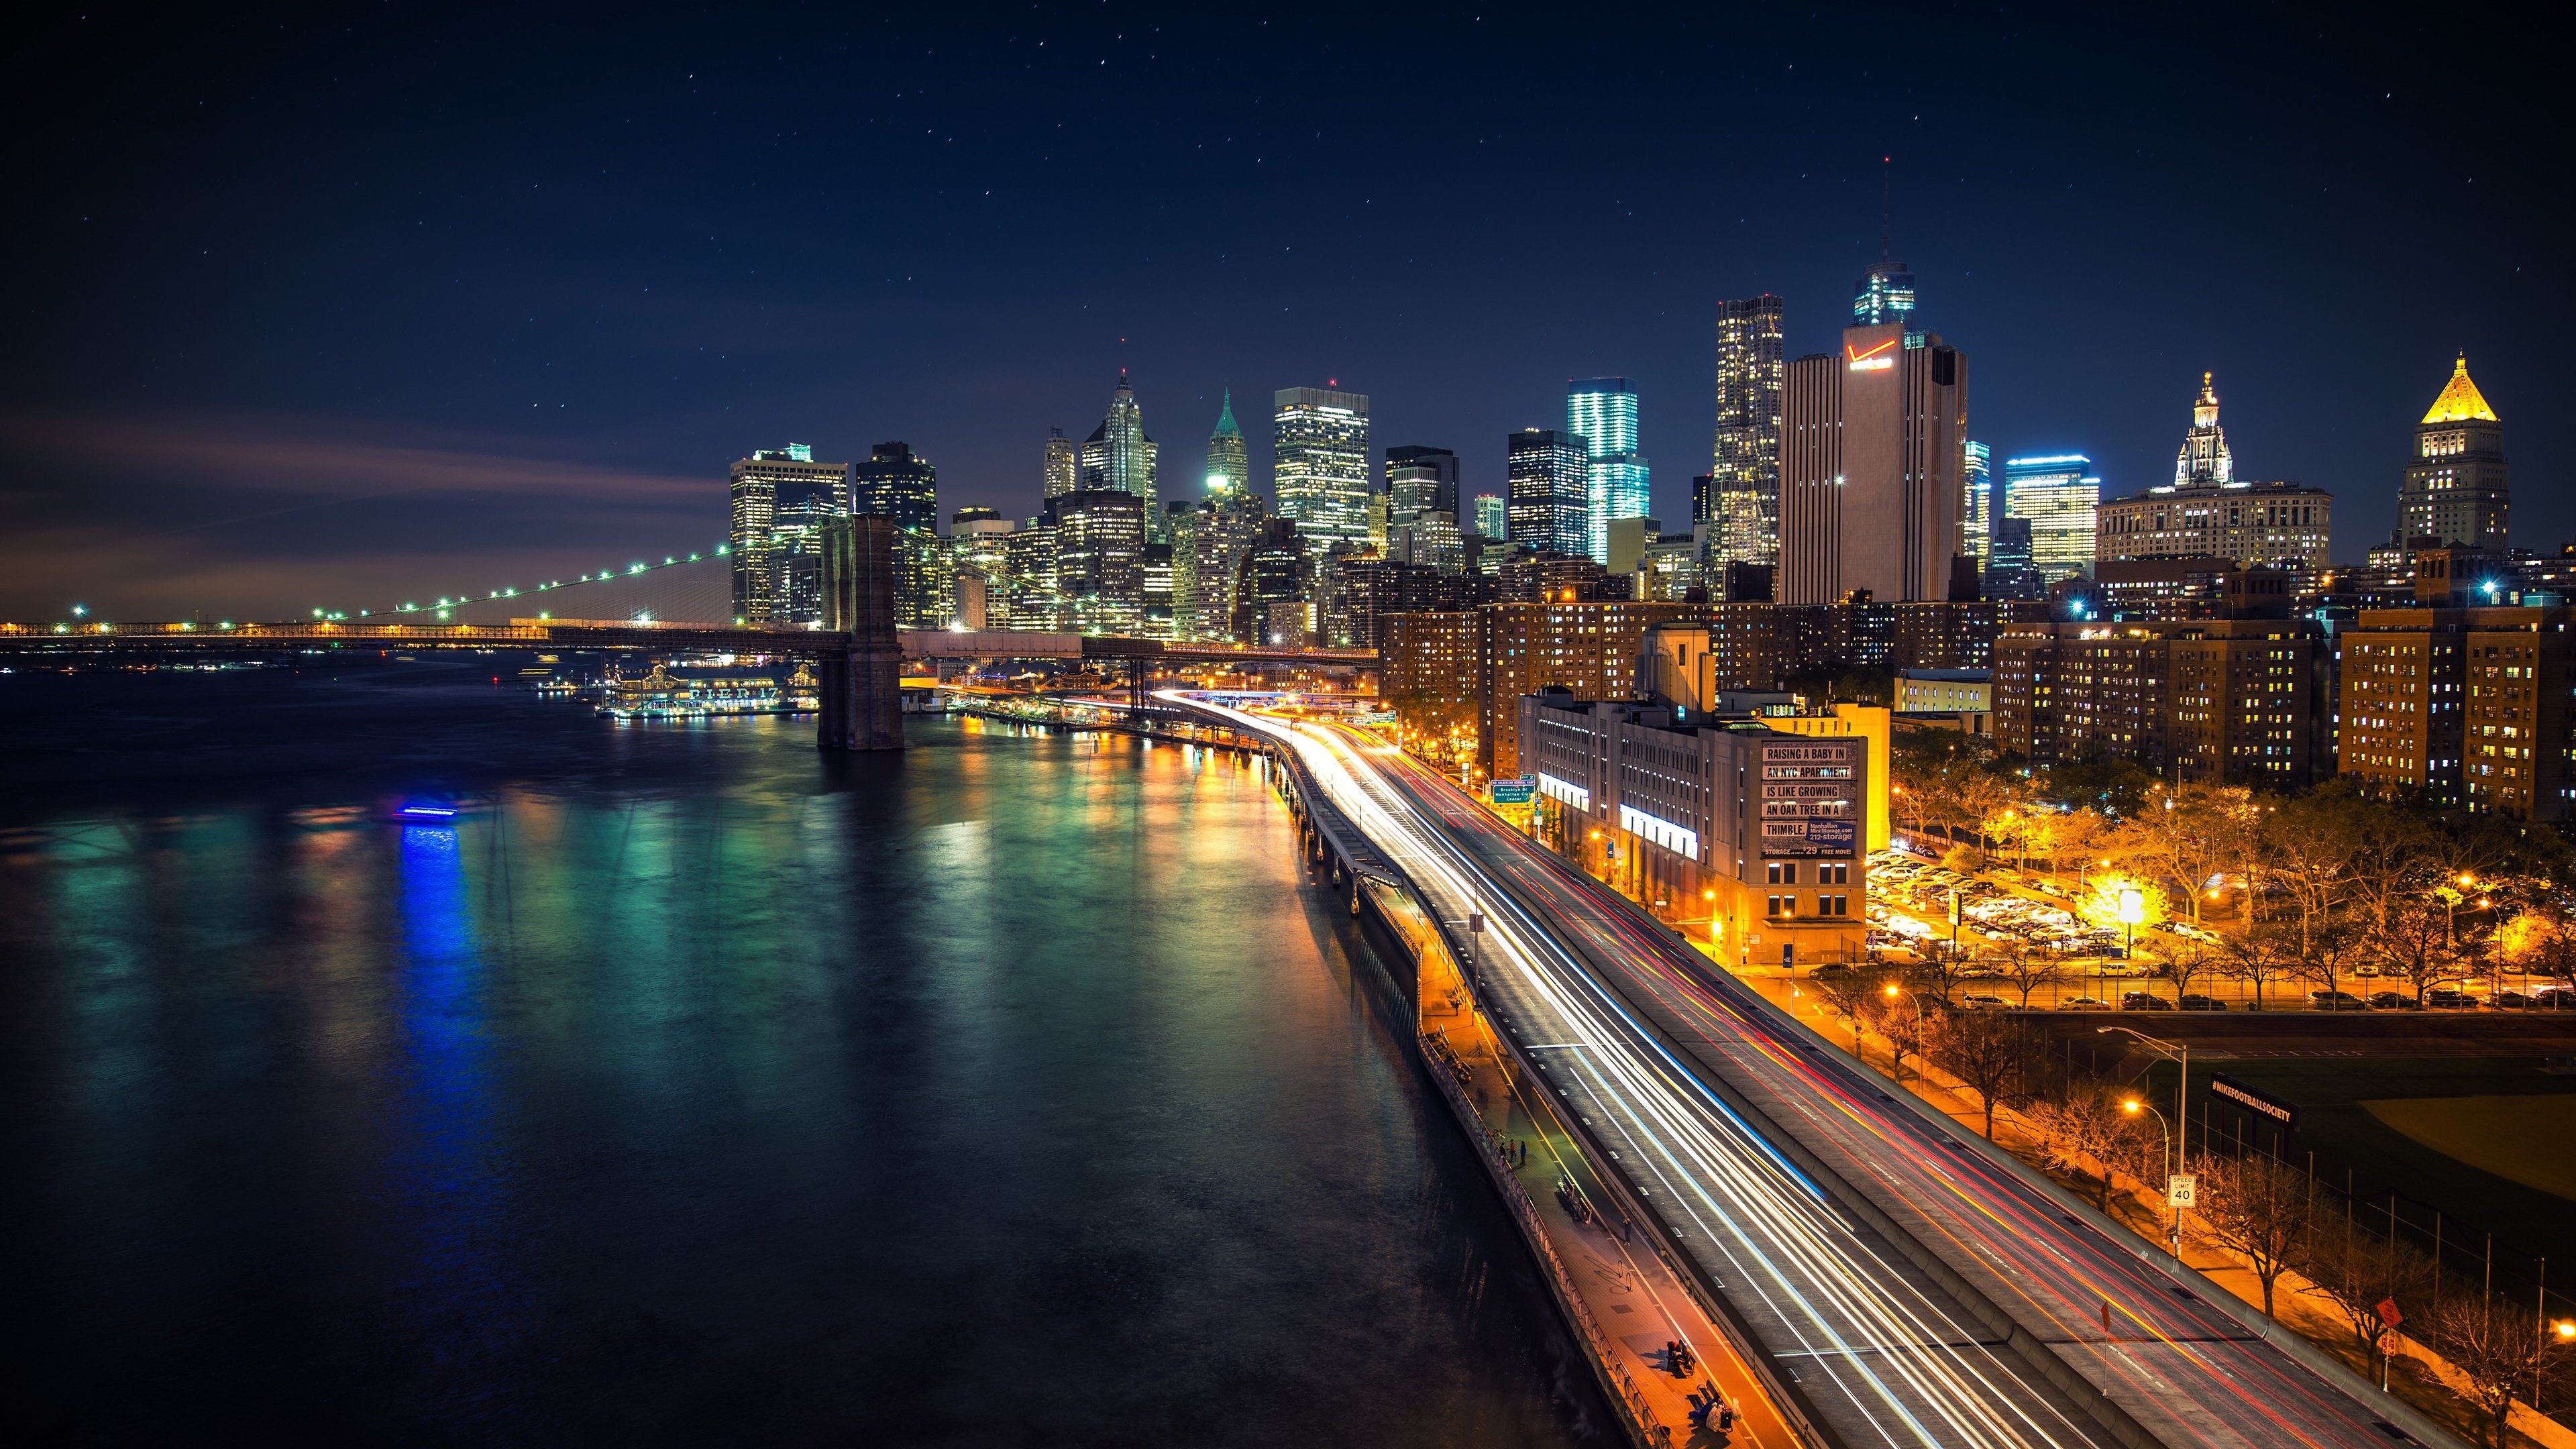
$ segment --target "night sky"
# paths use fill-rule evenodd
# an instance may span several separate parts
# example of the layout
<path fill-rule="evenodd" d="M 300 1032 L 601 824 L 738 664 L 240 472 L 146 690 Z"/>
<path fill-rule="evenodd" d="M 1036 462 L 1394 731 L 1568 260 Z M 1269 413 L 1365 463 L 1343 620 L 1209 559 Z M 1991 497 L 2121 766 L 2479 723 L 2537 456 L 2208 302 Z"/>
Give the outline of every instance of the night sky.
<path fill-rule="evenodd" d="M 1658 514 L 1678 526 L 1710 448 L 1714 302 L 1770 289 L 1788 298 L 1792 354 L 1833 347 L 1858 270 L 1880 254 L 1882 172 L 1892 174 L 1893 253 L 1918 275 L 1924 323 L 1970 356 L 1970 431 L 1998 452 L 2087 451 L 2115 494 L 2167 480 L 2201 370 L 2215 370 L 2240 476 L 2299 479 L 2337 492 L 2336 556 L 2352 559 L 2390 527 L 2410 432 L 2462 350 L 2505 424 L 2519 546 L 2553 550 L 2576 530 L 2565 487 L 2576 431 L 2550 410 L 2565 271 L 2568 108 L 2556 32 L 2516 31 L 2498 8 L 2415 6 L 2384 26 L 2349 12 L 2241 6 L 1779 12 L 1568 5 L 1515 11 L 1053 3 L 1015 8 L 482 10 L 402 3 L 319 9 L 44 7 L 6 40 L 6 373 L 0 373 L 0 618 L 278 616 L 559 577 L 719 540 L 730 460 L 793 439 L 836 461 L 901 438 L 940 466 L 942 502 L 1034 511 L 1045 430 L 1088 433 L 1126 365 L 1161 454 L 1165 497 L 1195 479 L 1222 388 L 1233 388 L 1266 491 L 1270 392 L 1334 379 L 1373 398 L 1373 443 L 1455 447 L 1473 491 L 1500 491 L 1505 432 L 1563 423 L 1567 377 L 1625 373 L 1639 385 Z"/>

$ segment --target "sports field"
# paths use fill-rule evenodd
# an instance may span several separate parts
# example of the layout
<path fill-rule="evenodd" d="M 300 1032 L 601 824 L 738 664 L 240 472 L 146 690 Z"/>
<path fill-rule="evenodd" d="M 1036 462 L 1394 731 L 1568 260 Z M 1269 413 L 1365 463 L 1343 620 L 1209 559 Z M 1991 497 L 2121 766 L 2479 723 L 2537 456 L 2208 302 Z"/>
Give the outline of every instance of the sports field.
<path fill-rule="evenodd" d="M 2565 1199 L 2576 1200 L 2576 1155 L 2566 1150 L 2576 1139 L 2576 1095 L 2511 1095 L 2384 1099 L 2365 1099 L 2359 1104 L 2383 1124 L 2419 1144 L 2497 1176 Z"/>

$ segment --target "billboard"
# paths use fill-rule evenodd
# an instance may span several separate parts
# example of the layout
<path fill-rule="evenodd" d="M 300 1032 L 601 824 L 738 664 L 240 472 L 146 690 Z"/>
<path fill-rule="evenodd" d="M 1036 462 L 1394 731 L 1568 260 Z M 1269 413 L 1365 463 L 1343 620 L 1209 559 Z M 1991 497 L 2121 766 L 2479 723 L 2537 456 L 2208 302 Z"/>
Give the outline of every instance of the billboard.
<path fill-rule="evenodd" d="M 1859 800 L 1856 775 L 1862 744 L 1857 741 L 1801 741 L 1794 743 L 1764 743 L 1761 752 L 1759 808 L 1761 852 L 1774 857 L 1848 856 L 1859 853 Z"/>

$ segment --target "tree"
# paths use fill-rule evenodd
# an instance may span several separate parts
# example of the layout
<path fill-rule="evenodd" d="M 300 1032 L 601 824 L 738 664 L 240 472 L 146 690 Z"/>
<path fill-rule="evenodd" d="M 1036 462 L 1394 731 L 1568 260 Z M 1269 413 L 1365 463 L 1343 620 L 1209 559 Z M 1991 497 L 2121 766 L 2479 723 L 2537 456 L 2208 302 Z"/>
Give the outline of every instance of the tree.
<path fill-rule="evenodd" d="M 2188 994 L 2191 981 L 2212 973 L 2222 962 L 2201 942 L 2191 938 L 2179 938 L 2177 943 L 2167 948 L 2165 954 L 2166 973 L 2174 983 L 2178 996 Z"/>
<path fill-rule="evenodd" d="M 1966 977 L 1973 964 L 1967 956 L 1942 947 L 1924 953 L 1906 974 L 1913 986 L 1945 1007 L 1951 1004 L 1953 994 Z"/>
<path fill-rule="evenodd" d="M 2035 1126 L 2043 1135 L 2053 1164 L 2080 1178 L 2089 1168 L 2096 1177 L 2096 1208 L 2107 1215 L 2114 1172 L 2139 1139 L 2139 1119 L 2122 1107 L 2123 1094 L 2108 1083 L 2093 1078 L 2070 1083 L 2063 1096 L 2041 1099 L 2029 1109 Z"/>
<path fill-rule="evenodd" d="M 2430 1342 L 2470 1386 L 2470 1399 L 2486 1417 L 2486 1442 L 2504 1449 L 2511 1406 L 2518 1391 L 2537 1391 L 2565 1376 L 2570 1352 L 2551 1334 L 2545 1333 L 2535 1308 L 2489 1296 L 2474 1298 L 2461 1293 L 2447 1297 L 2434 1312 Z"/>
<path fill-rule="evenodd" d="M 2025 941 L 2019 938 L 2006 938 L 1986 960 L 2001 971 L 2003 980 L 2018 992 L 2022 1009 L 2029 1009 L 2031 996 L 2041 987 L 2060 980 L 2062 970 L 2056 949 L 2045 944 Z"/>
<path fill-rule="evenodd" d="M 2275 1286 L 2282 1275 L 2305 1261 L 2310 1238 L 2309 1185 L 2304 1175 L 2265 1155 L 2232 1157 L 2205 1155 L 2198 1161 L 2197 1211 L 2200 1234 L 2213 1244 L 2243 1256 L 2261 1284 L 2266 1317 L 2275 1314 Z"/>
<path fill-rule="evenodd" d="M 1810 983 L 1829 1009 L 1845 1021 L 1853 1035 L 1853 1053 L 1858 1056 L 1861 1023 L 1877 1010 L 1887 973 L 1877 970 L 1855 969 L 1812 979 Z"/>
<path fill-rule="evenodd" d="M 1929 1043 L 1928 1059 L 1960 1080 L 1979 1100 L 1984 1116 L 1984 1135 L 1992 1141 L 1996 1108 L 2034 1099 L 2045 1069 L 2044 1045 L 2038 1033 L 2020 1020 L 1987 1012 L 1957 1012 L 1943 1021 Z"/>
<path fill-rule="evenodd" d="M 2384 971 L 2409 981 L 2419 1005 L 2430 985 L 2447 974 L 2450 963 L 2447 947 L 2449 932 L 2448 908 L 2443 900 L 2426 890 L 2393 893 L 2378 906 L 2378 919 L 2369 926 L 2368 952 Z"/>
<path fill-rule="evenodd" d="M 2253 990 L 2253 1009 L 2264 1009 L 2264 988 L 2266 984 L 2287 974 L 2293 959 L 2293 945 L 2274 922 L 2257 920 L 2226 938 L 2221 969 L 2229 978 L 2249 983 Z"/>
<path fill-rule="evenodd" d="M 2291 973 L 2299 979 L 2313 982 L 2322 990 L 2333 993 L 2365 947 L 2366 938 L 2360 924 L 2338 916 L 2307 926 L 2308 937 L 2304 954 L 2291 964 Z"/>
<path fill-rule="evenodd" d="M 1920 1057 L 1925 1047 L 1929 1033 L 1923 1004 L 1918 994 L 1890 981 L 1882 986 L 1879 997 L 1874 1004 L 1874 1019 L 1889 1044 L 1891 1055 L 1891 1075 L 1901 1085 L 1904 1080 L 1904 1062 L 1910 1057 Z"/>
<path fill-rule="evenodd" d="M 2343 1215 L 2322 1214 L 2313 1226 L 2301 1292 L 2327 1301 L 2341 1314 L 2375 1375 L 2383 1369 L 2388 1337 L 2397 1330 L 2380 1313 L 2379 1304 L 2390 1301 L 2398 1308 L 2401 1321 L 2429 1314 L 2434 1278 L 2432 1259 L 2402 1241 L 2380 1237 L 2356 1219 L 2349 1207 Z"/>

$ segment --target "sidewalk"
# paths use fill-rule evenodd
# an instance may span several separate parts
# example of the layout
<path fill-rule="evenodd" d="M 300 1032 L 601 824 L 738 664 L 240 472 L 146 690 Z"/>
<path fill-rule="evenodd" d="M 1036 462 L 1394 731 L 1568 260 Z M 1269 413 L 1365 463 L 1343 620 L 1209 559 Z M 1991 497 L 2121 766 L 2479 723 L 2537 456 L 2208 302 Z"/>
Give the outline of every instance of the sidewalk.
<path fill-rule="evenodd" d="M 1519 1073 L 1499 1050 L 1439 939 L 1405 901 L 1399 904 L 1375 897 L 1422 958 L 1420 1031 L 1424 1049 L 1453 1109 L 1470 1116 L 1483 1139 L 1487 1165 L 1584 1341 L 1617 1408 L 1625 1407 L 1649 1444 L 1791 1449 L 1799 1443 L 1728 1341 L 1656 1254 L 1643 1230 L 1631 1228 L 1551 1106 L 1536 1093 L 1523 1091 Z M 1737 1418 L 1731 1434 L 1691 1424 L 1691 1411 L 1714 1394 L 1733 1406 Z M 1665 1345 L 1678 1339 L 1698 1361 L 1685 1376 L 1670 1373 Z"/>

